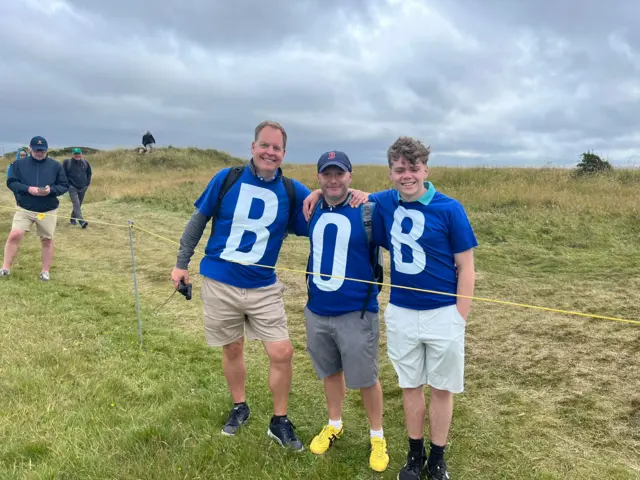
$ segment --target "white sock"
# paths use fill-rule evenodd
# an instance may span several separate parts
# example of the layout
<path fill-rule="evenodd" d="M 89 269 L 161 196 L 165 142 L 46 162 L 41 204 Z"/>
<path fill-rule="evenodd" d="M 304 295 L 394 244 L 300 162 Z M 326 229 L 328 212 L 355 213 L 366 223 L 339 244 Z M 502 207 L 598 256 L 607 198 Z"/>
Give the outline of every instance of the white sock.
<path fill-rule="evenodd" d="M 373 439 L 373 437 L 384 438 L 383 431 L 383 429 L 377 430 L 372 430 L 371 428 L 370 433 L 370 435 Z"/>
<path fill-rule="evenodd" d="M 333 427 L 338 430 L 340 430 L 342 427 L 342 419 L 334 420 L 329 419 L 329 425 Z"/>

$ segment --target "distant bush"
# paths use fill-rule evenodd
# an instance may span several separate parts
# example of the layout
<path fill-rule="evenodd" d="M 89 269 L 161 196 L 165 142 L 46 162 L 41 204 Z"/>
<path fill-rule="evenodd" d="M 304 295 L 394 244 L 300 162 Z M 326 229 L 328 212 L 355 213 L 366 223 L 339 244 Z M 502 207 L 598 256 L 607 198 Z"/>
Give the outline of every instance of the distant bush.
<path fill-rule="evenodd" d="M 72 149 L 77 147 L 63 147 L 65 148 L 55 149 L 49 150 L 48 155 L 54 158 L 59 157 L 70 157 L 72 153 Z M 82 151 L 84 155 L 98 153 L 100 150 L 89 147 L 85 147 L 79 146 L 79 147 Z"/>
<path fill-rule="evenodd" d="M 604 160 L 599 156 L 591 152 L 582 153 L 582 160 L 576 167 L 575 173 L 578 175 L 594 174 L 612 171 L 613 169 L 612 165 L 606 160 Z"/>

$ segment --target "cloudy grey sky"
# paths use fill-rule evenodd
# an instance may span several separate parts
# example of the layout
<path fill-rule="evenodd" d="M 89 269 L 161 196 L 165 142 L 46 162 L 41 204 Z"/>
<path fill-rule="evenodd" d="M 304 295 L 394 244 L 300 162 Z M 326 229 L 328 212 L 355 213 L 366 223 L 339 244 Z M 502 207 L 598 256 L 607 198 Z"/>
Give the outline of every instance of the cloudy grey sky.
<path fill-rule="evenodd" d="M 290 136 L 286 160 L 293 162 L 315 161 L 324 150 L 343 149 L 358 163 L 384 162 L 386 148 L 400 135 L 415 135 L 433 147 L 432 165 L 510 165 L 575 164 L 581 152 L 592 149 L 618 164 L 640 163 L 640 2 L 625 0 L 273 0 L 161 0 L 7 0 L 0 18 L 0 142 L 6 151 L 38 134 L 46 136 L 52 146 L 83 145 L 104 148 L 136 146 L 145 130 L 150 128 L 160 145 L 213 147 L 247 158 L 255 124 L 266 118 L 282 121 Z"/>

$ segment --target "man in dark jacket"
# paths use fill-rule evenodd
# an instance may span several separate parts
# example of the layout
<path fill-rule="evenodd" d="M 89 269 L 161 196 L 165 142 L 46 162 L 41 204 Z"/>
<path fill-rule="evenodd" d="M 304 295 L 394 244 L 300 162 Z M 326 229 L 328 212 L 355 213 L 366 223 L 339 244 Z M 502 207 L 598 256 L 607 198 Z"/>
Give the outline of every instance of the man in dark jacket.
<path fill-rule="evenodd" d="M 146 153 L 150 153 L 152 152 L 155 145 L 155 140 L 153 136 L 150 131 L 148 131 L 143 135 L 142 139 L 142 143 L 146 151 Z"/>
<path fill-rule="evenodd" d="M 78 220 L 81 228 L 85 228 L 89 225 L 83 218 L 81 208 L 86 192 L 91 182 L 92 174 L 92 170 L 88 161 L 84 159 L 80 148 L 72 148 L 72 159 L 65 159 L 63 163 L 63 168 L 68 179 L 69 185 L 69 194 L 73 207 L 70 222 L 74 226 Z"/>
<path fill-rule="evenodd" d="M 30 155 L 15 162 L 7 181 L 7 185 L 16 195 L 18 210 L 14 217 L 12 227 L 5 246 L 3 266 L 0 270 L 0 276 L 9 276 L 11 265 L 18 251 L 21 240 L 35 222 L 37 229 L 37 234 L 41 237 L 42 249 L 42 271 L 40 275 L 41 280 L 46 281 L 50 279 L 49 269 L 53 258 L 53 235 L 55 230 L 57 217 L 56 212 L 59 205 L 58 197 L 67 192 L 68 188 L 68 181 L 61 164 L 47 155 L 48 145 L 46 139 L 40 136 L 35 136 L 30 143 Z"/>

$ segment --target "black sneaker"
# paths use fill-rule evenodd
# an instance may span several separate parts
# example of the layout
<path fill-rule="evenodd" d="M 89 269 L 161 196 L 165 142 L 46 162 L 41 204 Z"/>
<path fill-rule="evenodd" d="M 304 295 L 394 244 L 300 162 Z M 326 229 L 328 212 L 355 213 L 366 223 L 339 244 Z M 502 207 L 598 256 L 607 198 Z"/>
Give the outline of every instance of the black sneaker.
<path fill-rule="evenodd" d="M 410 451 L 407 457 L 407 461 L 404 466 L 400 471 L 397 476 L 397 480 L 418 480 L 422 478 L 422 473 L 425 468 L 426 464 L 426 454 L 419 457 L 414 456 Z"/>
<path fill-rule="evenodd" d="M 286 416 L 276 420 L 272 418 L 267 431 L 268 436 L 272 438 L 285 448 L 289 448 L 295 451 L 302 451 L 304 447 L 302 443 L 297 438 L 294 432 L 295 427 Z"/>
<path fill-rule="evenodd" d="M 427 471 L 428 479 L 437 480 L 449 480 L 450 478 L 447 469 L 445 461 L 441 459 L 441 461 L 430 467 L 427 464 Z"/>
<path fill-rule="evenodd" d="M 83 220 L 81 222 L 80 220 L 80 225 L 82 229 L 84 229 L 88 226 L 88 222 L 87 222 Z"/>
<path fill-rule="evenodd" d="M 71 225 L 77 225 L 77 221 L 75 219 L 71 219 L 70 222 Z"/>
<path fill-rule="evenodd" d="M 231 436 L 235 435 L 238 430 L 246 423 L 250 416 L 250 410 L 247 404 L 244 403 L 239 405 L 235 405 L 232 409 L 229 415 L 228 419 L 223 428 L 221 432 L 224 435 Z"/>

